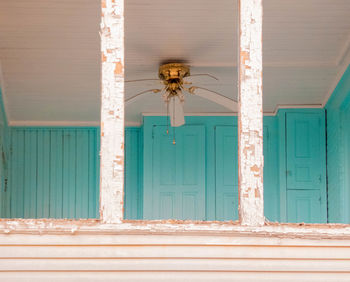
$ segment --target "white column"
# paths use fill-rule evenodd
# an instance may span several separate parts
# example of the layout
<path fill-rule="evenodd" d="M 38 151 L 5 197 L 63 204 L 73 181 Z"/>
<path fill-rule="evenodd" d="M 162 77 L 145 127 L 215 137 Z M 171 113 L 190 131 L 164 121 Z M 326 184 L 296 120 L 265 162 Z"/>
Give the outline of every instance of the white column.
<path fill-rule="evenodd" d="M 255 226 L 259 226 L 264 224 L 263 195 L 263 119 L 262 96 L 262 0 L 239 0 L 239 23 L 240 39 L 239 62 L 239 103 L 238 126 L 238 144 L 239 190 L 239 217 L 242 225 Z"/>
<path fill-rule="evenodd" d="M 101 0 L 101 6 L 102 10 L 101 19 L 101 57 L 102 62 L 101 99 L 101 167 L 100 171 L 101 175 L 100 186 L 100 216 L 103 223 L 120 223 L 123 218 L 123 197 L 124 175 L 124 0 Z"/>

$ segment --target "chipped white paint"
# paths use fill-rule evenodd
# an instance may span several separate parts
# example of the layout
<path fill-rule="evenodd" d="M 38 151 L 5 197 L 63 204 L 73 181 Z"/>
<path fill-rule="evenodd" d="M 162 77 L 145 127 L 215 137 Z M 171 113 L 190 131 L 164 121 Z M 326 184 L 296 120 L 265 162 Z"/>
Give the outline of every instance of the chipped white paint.
<path fill-rule="evenodd" d="M 123 0 L 101 0 L 102 11 L 101 22 L 101 44 L 102 66 L 102 89 L 101 112 L 101 174 L 100 197 L 100 214 L 102 222 L 107 223 L 117 223 L 122 221 L 123 217 L 123 196 L 124 174 L 124 4 Z"/>
<path fill-rule="evenodd" d="M 239 85 L 239 106 L 238 123 L 239 127 L 238 138 L 238 146 L 239 186 L 239 217 L 242 225 L 257 226 L 264 224 L 263 198 L 263 119 L 262 96 L 262 0 L 240 0 L 239 10 L 240 16 L 240 42 Z"/>
<path fill-rule="evenodd" d="M 94 235 L 111 234 L 126 235 L 131 234 L 148 235 L 155 236 L 163 234 L 171 235 L 170 239 L 180 235 L 187 236 L 197 235 L 200 236 L 208 236 L 213 240 L 219 236 L 235 236 L 249 240 L 250 237 L 269 238 L 275 238 L 273 245 L 279 245 L 279 238 L 287 238 L 317 239 L 321 245 L 323 239 L 346 240 L 350 240 L 350 225 L 336 224 L 289 224 L 267 223 L 263 226 L 243 226 L 238 224 L 238 222 L 210 222 L 188 221 L 161 220 L 155 221 L 126 221 L 116 224 L 106 224 L 102 223 L 98 220 L 71 220 L 61 219 L 57 220 L 51 219 L 27 219 L 5 220 L 0 220 L 0 234 L 7 234 L 9 239 L 17 234 L 56 234 L 63 235 L 96 234 Z"/>

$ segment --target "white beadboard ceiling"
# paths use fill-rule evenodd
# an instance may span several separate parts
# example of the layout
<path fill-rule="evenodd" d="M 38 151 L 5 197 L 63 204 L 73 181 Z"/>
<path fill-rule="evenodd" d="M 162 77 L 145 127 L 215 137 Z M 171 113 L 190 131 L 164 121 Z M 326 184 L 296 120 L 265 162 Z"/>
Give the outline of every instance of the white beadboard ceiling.
<path fill-rule="evenodd" d="M 92 125 L 98 123 L 100 104 L 99 92 L 100 88 L 99 22 L 100 18 L 99 0 L 0 0 L 0 57 L 2 77 L 1 82 L 8 119 L 13 125 Z M 219 81 L 204 77 L 191 78 L 193 84 L 211 89 L 228 97 L 237 98 L 237 0 L 151 0 L 125 0 L 126 79 L 157 78 L 158 65 L 163 61 L 184 60 L 190 65 L 192 73 L 208 73 L 218 77 Z M 264 66 L 264 112 L 273 113 L 278 105 L 323 105 L 350 60 L 350 0 L 264 0 L 263 52 Z M 127 122 L 136 123 L 140 121 L 141 113 L 165 113 L 165 108 L 159 96 L 155 94 L 150 95 L 125 109 Z M 227 109 L 198 97 L 187 97 L 185 108 L 186 113 L 226 113 Z M 140 82 L 126 85 L 126 96 L 130 97 L 143 90 L 159 86 L 156 82 Z"/>

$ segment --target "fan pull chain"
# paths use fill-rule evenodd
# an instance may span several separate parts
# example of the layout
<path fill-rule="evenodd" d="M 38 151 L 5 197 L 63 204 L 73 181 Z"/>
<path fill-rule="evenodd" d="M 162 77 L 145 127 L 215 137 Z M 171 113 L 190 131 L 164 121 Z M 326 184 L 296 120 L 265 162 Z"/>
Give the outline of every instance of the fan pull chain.
<path fill-rule="evenodd" d="M 166 105 L 167 111 L 166 117 L 167 121 L 167 128 L 166 132 L 168 136 L 169 132 L 169 101 L 167 101 L 166 103 L 167 107 Z"/>
<path fill-rule="evenodd" d="M 173 102 L 173 122 L 175 125 L 175 97 L 173 97 L 174 101 Z M 175 126 L 173 126 L 173 145 L 177 144 L 176 143 L 175 138 Z"/>

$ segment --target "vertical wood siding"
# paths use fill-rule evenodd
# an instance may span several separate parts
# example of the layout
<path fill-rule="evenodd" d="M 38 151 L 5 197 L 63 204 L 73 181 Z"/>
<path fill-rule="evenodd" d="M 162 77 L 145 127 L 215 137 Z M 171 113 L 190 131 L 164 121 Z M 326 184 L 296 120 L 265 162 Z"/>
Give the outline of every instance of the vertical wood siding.
<path fill-rule="evenodd" d="M 7 120 L 4 105 L 2 101 L 2 97 L 1 86 L 0 89 L 0 216 L 6 213 L 9 213 L 9 205 L 4 204 L 9 201 L 9 193 L 5 192 L 8 190 L 9 156 L 9 138 Z"/>
<path fill-rule="evenodd" d="M 2 217 L 19 218 L 96 218 L 98 214 L 99 168 L 98 147 L 98 140 L 99 136 L 97 128 L 11 128 L 11 154 L 9 188 L 10 197 L 9 206 L 9 213 L 5 213 Z"/>
<path fill-rule="evenodd" d="M 124 169 L 125 174 L 124 179 L 125 179 L 124 196 L 125 197 L 124 216 L 127 219 L 142 219 L 142 160 L 142 151 L 141 128 L 134 127 L 136 128 L 125 128 L 125 171 Z"/>
<path fill-rule="evenodd" d="M 327 159 L 328 181 L 328 210 L 329 222 L 338 223 L 350 223 L 350 177 L 349 173 L 350 165 L 350 127 L 349 123 L 350 117 L 350 66 L 349 66 L 338 84 L 326 106 L 327 112 Z"/>

